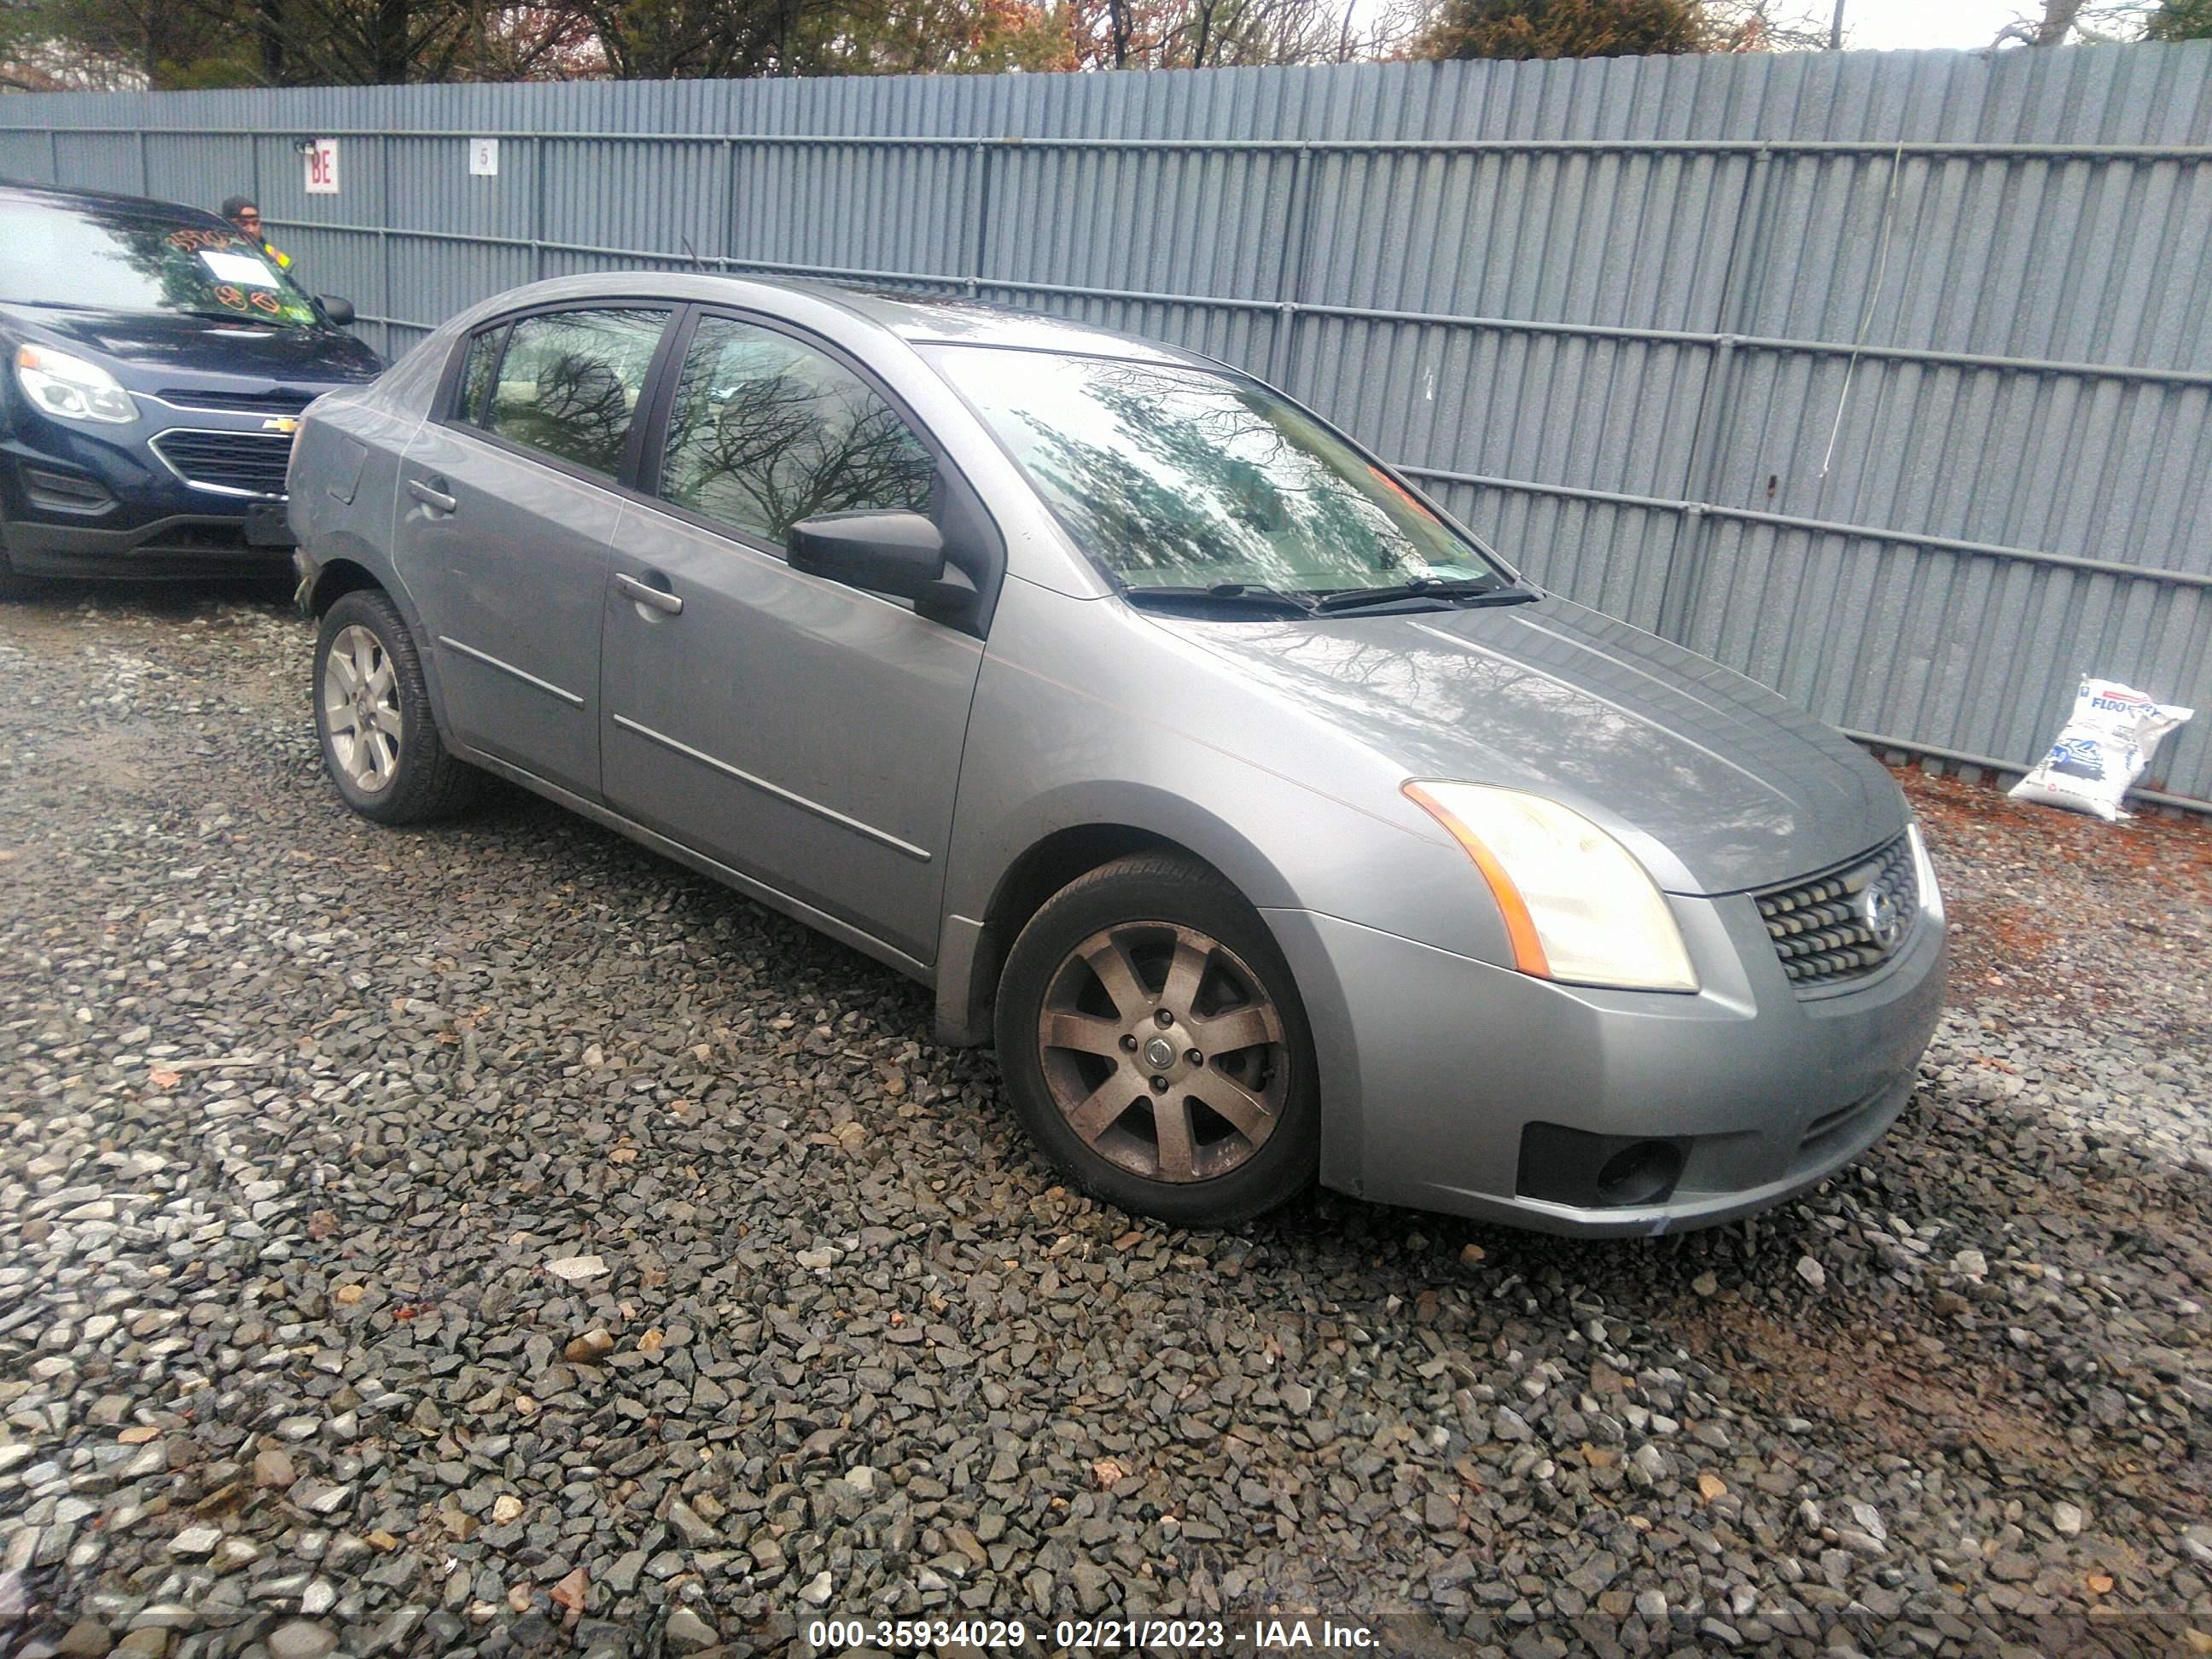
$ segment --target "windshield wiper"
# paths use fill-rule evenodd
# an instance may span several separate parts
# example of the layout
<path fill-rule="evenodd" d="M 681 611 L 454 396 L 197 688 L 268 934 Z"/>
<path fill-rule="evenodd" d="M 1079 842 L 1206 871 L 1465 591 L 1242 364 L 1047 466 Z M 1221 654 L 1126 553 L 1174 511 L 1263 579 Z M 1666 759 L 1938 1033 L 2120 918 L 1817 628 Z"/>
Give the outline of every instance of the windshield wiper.
<path fill-rule="evenodd" d="M 284 325 L 283 318 L 269 313 L 252 313 L 221 308 L 182 307 L 163 307 L 173 313 L 264 328 Z"/>
<path fill-rule="evenodd" d="M 1273 614 L 1301 617 L 1312 614 L 1317 607 L 1309 600 L 1289 592 L 1258 584 L 1224 581 L 1205 586 L 1125 586 L 1121 590 L 1122 597 L 1133 602 L 1196 610 L 1231 608 L 1267 611 Z"/>
<path fill-rule="evenodd" d="M 1434 599 L 1474 608 L 1530 603 L 1540 597 L 1533 590 L 1485 579 L 1471 581 L 1417 577 L 1407 582 L 1369 589 L 1346 590 L 1320 598 L 1312 607 L 1318 613 L 1345 611 L 1413 599 Z"/>

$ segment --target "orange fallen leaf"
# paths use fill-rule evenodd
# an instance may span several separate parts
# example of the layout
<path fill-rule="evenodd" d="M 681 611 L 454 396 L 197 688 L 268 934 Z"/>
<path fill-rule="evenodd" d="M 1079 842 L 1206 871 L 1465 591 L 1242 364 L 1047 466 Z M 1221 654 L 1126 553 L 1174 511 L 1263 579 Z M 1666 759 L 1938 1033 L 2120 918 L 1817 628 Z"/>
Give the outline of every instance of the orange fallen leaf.
<path fill-rule="evenodd" d="M 1585 1444 L 1582 1448 L 1582 1455 L 1589 1467 L 1604 1468 L 1613 1467 L 1619 1462 L 1619 1453 L 1615 1449 Z"/>
<path fill-rule="evenodd" d="M 181 1074 L 164 1068 L 155 1068 L 149 1073 L 149 1080 L 156 1088 L 166 1089 L 175 1087 L 181 1080 Z"/>

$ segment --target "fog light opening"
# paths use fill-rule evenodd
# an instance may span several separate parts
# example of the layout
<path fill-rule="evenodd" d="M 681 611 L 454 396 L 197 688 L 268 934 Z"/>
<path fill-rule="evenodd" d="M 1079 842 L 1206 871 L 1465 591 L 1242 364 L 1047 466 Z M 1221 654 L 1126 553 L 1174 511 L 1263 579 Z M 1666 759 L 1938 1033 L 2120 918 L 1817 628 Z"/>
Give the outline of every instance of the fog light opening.
<path fill-rule="evenodd" d="M 1595 1185 L 1597 1202 L 1605 1207 L 1632 1207 L 1663 1202 L 1671 1193 L 1681 1173 L 1682 1156 L 1680 1147 L 1662 1139 L 1633 1143 L 1610 1157 L 1599 1170 Z"/>

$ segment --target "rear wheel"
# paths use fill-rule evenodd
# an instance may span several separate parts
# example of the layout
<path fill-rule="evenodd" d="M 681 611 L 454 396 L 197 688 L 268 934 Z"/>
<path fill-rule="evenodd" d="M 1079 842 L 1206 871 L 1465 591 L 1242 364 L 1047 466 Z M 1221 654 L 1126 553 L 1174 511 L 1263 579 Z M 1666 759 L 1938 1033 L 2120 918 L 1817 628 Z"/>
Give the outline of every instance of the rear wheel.
<path fill-rule="evenodd" d="M 1176 854 L 1136 854 L 1101 867 L 1061 890 L 1024 928 L 1007 959 L 995 1008 L 998 1055 L 1018 1114 L 1042 1152 L 1086 1190 L 1131 1211 L 1186 1224 L 1226 1224 L 1271 1209 L 1305 1188 L 1316 1176 L 1319 1126 L 1318 1093 L 1309 1029 L 1286 964 L 1259 916 L 1232 887 L 1206 866 Z"/>
<path fill-rule="evenodd" d="M 473 796 L 483 775 L 446 751 L 435 726 L 416 645 L 392 600 L 378 589 L 348 592 L 333 604 L 322 620 L 314 665 L 316 724 L 326 770 L 349 806 L 373 821 L 396 825 L 425 821 L 456 811 Z"/>

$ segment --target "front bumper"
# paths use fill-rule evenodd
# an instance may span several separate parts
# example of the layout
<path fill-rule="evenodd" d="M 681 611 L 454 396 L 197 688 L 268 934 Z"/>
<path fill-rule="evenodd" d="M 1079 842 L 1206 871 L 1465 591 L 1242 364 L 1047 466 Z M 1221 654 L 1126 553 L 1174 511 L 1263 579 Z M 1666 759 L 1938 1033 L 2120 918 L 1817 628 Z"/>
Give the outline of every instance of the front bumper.
<path fill-rule="evenodd" d="M 143 407 L 161 411 L 131 425 L 97 431 L 64 430 L 61 422 L 27 418 L 0 445 L 0 536 L 9 563 L 21 574 L 47 576 L 154 579 L 230 574 L 274 575 L 288 568 L 291 538 L 284 526 L 283 494 L 249 495 L 195 487 L 156 458 L 149 441 L 167 429 L 219 430 L 257 434 L 262 416 L 236 416 L 212 411 L 169 411 L 151 398 L 142 398 Z"/>
<path fill-rule="evenodd" d="M 1946 929 L 1939 899 L 1921 914 L 1900 952 L 1875 975 L 1842 989 L 1801 997 L 1787 984 L 1751 899 L 1736 896 L 1671 900 L 1705 984 L 1695 996 L 1627 992 L 1555 984 L 1312 911 L 1266 912 L 1307 1002 L 1322 1082 L 1324 1183 L 1373 1200 L 1575 1236 L 1647 1235 L 1712 1224 L 1774 1206 L 1862 1155 L 1904 1109 L 1941 1011 Z M 1540 1195 L 1563 1184 L 1528 1162 L 1532 1146 L 1555 1160 L 1561 1143 L 1609 1147 L 1650 1141 L 1670 1142 L 1680 1157 L 1680 1175 L 1658 1202 L 1577 1205 Z"/>

